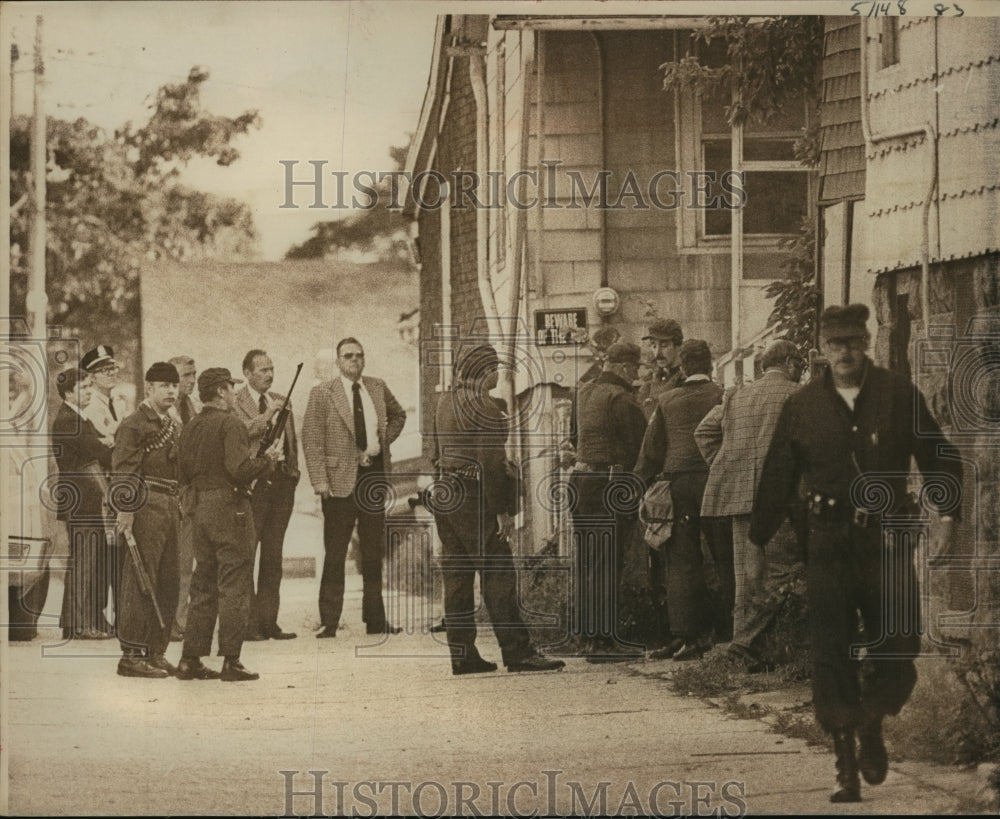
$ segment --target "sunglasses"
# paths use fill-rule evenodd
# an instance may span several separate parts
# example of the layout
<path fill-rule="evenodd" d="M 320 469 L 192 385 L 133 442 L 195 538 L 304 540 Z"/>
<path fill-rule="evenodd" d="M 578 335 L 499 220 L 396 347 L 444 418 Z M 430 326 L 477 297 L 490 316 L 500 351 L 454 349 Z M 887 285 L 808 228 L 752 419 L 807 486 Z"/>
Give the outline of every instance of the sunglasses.
<path fill-rule="evenodd" d="M 364 353 L 358 353 L 350 352 L 341 354 L 341 357 L 345 359 L 359 359 L 364 358 Z"/>

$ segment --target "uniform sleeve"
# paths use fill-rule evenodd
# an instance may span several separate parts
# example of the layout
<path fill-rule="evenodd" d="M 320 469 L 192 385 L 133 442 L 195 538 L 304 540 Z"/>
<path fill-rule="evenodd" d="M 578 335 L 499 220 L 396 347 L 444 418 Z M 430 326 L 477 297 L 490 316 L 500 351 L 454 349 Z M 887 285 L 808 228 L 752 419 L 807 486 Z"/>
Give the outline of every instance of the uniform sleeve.
<path fill-rule="evenodd" d="M 506 456 L 505 446 L 507 438 L 506 420 L 497 405 L 495 417 L 483 419 L 487 428 L 476 436 L 476 458 L 482 469 L 482 484 L 487 508 L 514 515 L 517 511 L 518 502 L 516 481 L 510 471 Z"/>
<path fill-rule="evenodd" d="M 639 456 L 634 470 L 644 482 L 648 482 L 652 477 L 661 472 L 665 461 L 667 446 L 667 438 L 665 422 L 661 406 L 658 404 L 646 428 L 640 450 Z"/>
<path fill-rule="evenodd" d="M 764 545 L 774 536 L 787 513 L 789 504 L 794 498 L 801 472 L 801 466 L 796 457 L 792 437 L 795 421 L 795 414 L 790 402 L 786 402 L 779 417 L 771 444 L 763 465 L 752 508 L 749 535 L 750 540 L 757 545 Z"/>
<path fill-rule="evenodd" d="M 930 411 L 922 394 L 918 388 L 911 386 L 916 424 L 913 428 L 922 432 L 913 436 L 912 453 L 925 480 L 934 478 L 935 473 L 949 476 L 953 482 L 954 492 L 950 487 L 942 493 L 934 492 L 928 493 L 928 498 L 940 514 L 946 514 L 957 520 L 961 513 L 961 500 L 962 468 L 959 451 L 944 435 Z"/>
<path fill-rule="evenodd" d="M 237 484 L 246 484 L 271 471 L 272 467 L 270 461 L 265 458 L 249 457 L 249 441 L 245 427 L 237 419 L 233 418 L 231 422 L 225 424 L 223 445 L 224 451 L 224 462 L 225 468 L 232 481 Z"/>
<path fill-rule="evenodd" d="M 112 453 L 112 471 L 117 474 L 138 474 L 142 468 L 143 450 L 139 430 L 132 424 L 123 422 L 118 428 L 115 434 L 115 446 Z"/>

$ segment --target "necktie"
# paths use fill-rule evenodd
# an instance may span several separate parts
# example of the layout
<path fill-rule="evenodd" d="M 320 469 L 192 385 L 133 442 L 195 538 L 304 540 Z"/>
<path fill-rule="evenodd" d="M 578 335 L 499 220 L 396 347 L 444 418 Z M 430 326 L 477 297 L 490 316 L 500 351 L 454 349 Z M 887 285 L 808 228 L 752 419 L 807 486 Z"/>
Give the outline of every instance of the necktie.
<path fill-rule="evenodd" d="M 355 423 L 355 432 L 356 444 L 359 450 L 364 451 L 367 449 L 367 435 L 364 412 L 360 392 L 360 384 L 356 382 L 352 386 L 353 396 L 353 407 Z"/>
<path fill-rule="evenodd" d="M 108 402 L 110 413 L 113 420 L 117 420 L 117 415 L 115 410 L 114 405 L 113 399 L 109 397 Z"/>
<path fill-rule="evenodd" d="M 265 414 L 268 407 L 268 403 L 266 398 L 264 394 L 261 394 L 259 400 L 258 405 L 260 414 Z"/>

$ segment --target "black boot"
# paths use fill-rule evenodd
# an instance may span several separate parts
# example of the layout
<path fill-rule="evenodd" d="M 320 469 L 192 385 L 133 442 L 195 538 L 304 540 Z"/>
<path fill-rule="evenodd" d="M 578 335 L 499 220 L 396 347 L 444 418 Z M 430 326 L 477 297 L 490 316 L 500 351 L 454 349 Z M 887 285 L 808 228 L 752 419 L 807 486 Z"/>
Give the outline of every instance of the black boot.
<path fill-rule="evenodd" d="M 887 754 L 882 735 L 882 716 L 870 717 L 864 721 L 858 731 L 859 747 L 858 759 L 861 775 L 868 784 L 877 785 L 883 783 L 886 777 L 888 768 Z"/>
<path fill-rule="evenodd" d="M 853 729 L 834 732 L 833 737 L 837 771 L 836 786 L 830 797 L 830 802 L 837 803 L 857 802 L 861 801 L 859 775 L 855 749 L 855 737 Z"/>

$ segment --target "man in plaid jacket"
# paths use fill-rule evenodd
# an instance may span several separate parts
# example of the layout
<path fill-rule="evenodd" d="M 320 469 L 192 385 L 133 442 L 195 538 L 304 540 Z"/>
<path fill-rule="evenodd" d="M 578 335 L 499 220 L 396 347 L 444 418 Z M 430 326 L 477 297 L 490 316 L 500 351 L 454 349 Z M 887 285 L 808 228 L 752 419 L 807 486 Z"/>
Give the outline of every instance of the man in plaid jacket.
<path fill-rule="evenodd" d="M 385 547 L 385 523 L 384 494 L 380 489 L 391 469 L 390 444 L 400 436 L 407 415 L 382 379 L 361 376 L 365 365 L 363 346 L 354 337 L 340 340 L 335 351 L 340 375 L 312 387 L 302 424 L 301 435 L 306 465 L 315 493 L 320 496 L 324 517 L 324 540 L 325 558 L 320 587 L 319 605 L 322 628 L 316 637 L 335 638 L 343 606 L 346 557 L 352 533 L 357 523 L 363 576 L 362 616 L 368 634 L 397 633 L 402 629 L 387 622 L 382 594 L 382 570 Z"/>
<path fill-rule="evenodd" d="M 754 671 L 764 670 L 764 665 L 753 651 L 752 644 L 774 617 L 765 604 L 773 590 L 787 578 L 786 564 L 795 562 L 790 528 L 786 526 L 785 537 L 772 539 L 767 551 L 751 543 L 748 537 L 750 517 L 754 496 L 779 414 L 788 396 L 797 391 L 805 362 L 792 342 L 780 338 L 769 345 L 760 359 L 764 372 L 755 382 L 739 387 L 705 417 L 695 431 L 695 439 L 710 469 L 701 509 L 702 519 L 729 517 L 732 523 L 735 589 L 733 635 L 729 651 Z"/>

